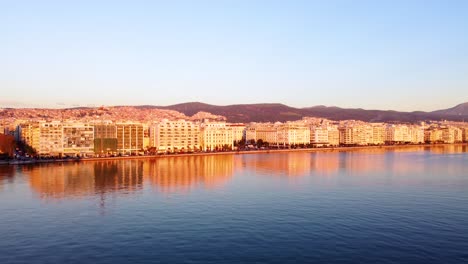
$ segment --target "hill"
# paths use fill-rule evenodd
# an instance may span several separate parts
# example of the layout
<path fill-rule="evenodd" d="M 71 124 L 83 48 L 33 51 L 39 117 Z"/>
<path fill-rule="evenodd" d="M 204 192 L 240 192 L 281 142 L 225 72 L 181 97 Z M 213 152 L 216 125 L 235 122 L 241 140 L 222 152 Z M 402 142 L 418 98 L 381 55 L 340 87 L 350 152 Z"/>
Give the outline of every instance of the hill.
<path fill-rule="evenodd" d="M 222 106 L 208 104 L 197 102 L 184 103 L 168 106 L 137 106 L 140 108 L 155 108 L 173 110 L 177 111 L 189 116 L 201 111 L 211 113 L 217 115 L 225 116 L 229 122 L 274 122 L 278 121 L 283 122 L 297 120 L 303 117 L 308 116 L 327 118 L 333 120 L 339 120 L 352 119 L 373 122 L 414 122 L 428 120 L 446 120 L 457 121 L 468 120 L 468 113 L 461 111 L 466 110 L 467 104 L 462 104 L 450 109 L 427 112 L 418 111 L 416 112 L 402 112 L 387 110 L 379 110 L 351 109 L 335 107 L 319 106 L 304 108 L 296 108 L 281 104 L 274 103 L 256 104 L 242 104 Z M 459 114 L 451 114 L 454 112 Z"/>
<path fill-rule="evenodd" d="M 432 113 L 436 114 L 447 115 L 464 116 L 468 116 L 468 102 L 464 103 L 463 103 L 451 108 L 442 110 L 433 111 Z"/>

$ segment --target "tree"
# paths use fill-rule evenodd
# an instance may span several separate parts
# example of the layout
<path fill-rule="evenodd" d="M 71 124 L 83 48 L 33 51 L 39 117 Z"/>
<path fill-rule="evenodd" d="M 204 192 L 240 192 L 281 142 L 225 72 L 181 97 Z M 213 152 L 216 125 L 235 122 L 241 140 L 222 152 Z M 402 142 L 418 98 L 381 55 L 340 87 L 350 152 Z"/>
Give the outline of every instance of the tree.
<path fill-rule="evenodd" d="M 15 147 L 15 143 L 14 136 L 8 135 L 4 135 L 0 134 L 0 154 L 4 154 L 10 157 L 12 157 L 14 153 Z"/>
<path fill-rule="evenodd" d="M 257 147 L 260 148 L 263 146 L 264 142 L 262 139 L 258 139 L 257 142 Z"/>

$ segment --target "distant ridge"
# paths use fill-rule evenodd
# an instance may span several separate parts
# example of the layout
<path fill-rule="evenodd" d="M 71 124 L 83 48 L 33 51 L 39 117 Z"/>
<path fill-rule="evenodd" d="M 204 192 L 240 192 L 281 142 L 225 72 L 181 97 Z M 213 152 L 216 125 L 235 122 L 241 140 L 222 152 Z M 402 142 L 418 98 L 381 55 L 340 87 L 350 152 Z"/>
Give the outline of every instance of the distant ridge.
<path fill-rule="evenodd" d="M 380 110 L 350 109 L 337 107 L 333 106 L 329 107 L 322 105 L 304 108 L 296 108 L 277 103 L 241 104 L 223 106 L 213 105 L 197 102 L 189 102 L 167 106 L 137 106 L 137 108 L 155 108 L 173 110 L 177 111 L 189 116 L 201 111 L 208 112 L 217 115 L 225 116 L 229 122 L 274 122 L 278 121 L 283 122 L 297 120 L 307 116 L 326 118 L 333 120 L 342 120 L 349 119 L 360 120 L 370 122 L 414 122 L 428 120 L 442 120 L 459 121 L 468 120 L 468 103 L 461 104 L 449 109 L 441 110 L 430 112 L 417 111 L 413 112 L 401 112 L 390 110 Z"/>
<path fill-rule="evenodd" d="M 464 116 L 468 116 L 468 102 L 464 103 L 463 103 L 456 106 L 448 109 L 442 110 L 433 111 L 432 113 L 446 115 L 453 115 Z"/>
<path fill-rule="evenodd" d="M 157 106 L 151 105 L 129 106 L 85 107 L 79 107 L 55 109 L 47 109 L 49 111 L 44 113 L 28 112 L 21 110 L 26 108 L 6 108 L 0 109 L 0 119 L 5 118 L 32 118 L 36 117 L 49 118 L 65 115 L 79 117 L 115 118 L 133 120 L 143 120 L 146 118 L 149 120 L 154 117 L 162 118 L 187 118 L 195 116 L 197 118 L 210 118 L 214 115 L 219 119 L 225 119 L 229 122 L 240 122 L 244 123 L 253 122 L 281 122 L 298 120 L 306 116 L 324 118 L 335 120 L 360 120 L 370 122 L 393 122 L 414 123 L 420 121 L 436 120 L 461 121 L 468 121 L 468 103 L 464 103 L 448 109 L 444 109 L 430 112 L 417 111 L 411 112 L 401 112 L 390 110 L 367 110 L 359 108 L 351 109 L 322 105 L 303 108 L 296 108 L 278 103 L 240 104 L 230 105 L 224 106 L 214 105 L 198 102 L 189 102 L 167 106 Z M 47 108 L 28 108 L 31 109 L 45 109 Z M 152 110 L 147 112 L 144 110 Z"/>

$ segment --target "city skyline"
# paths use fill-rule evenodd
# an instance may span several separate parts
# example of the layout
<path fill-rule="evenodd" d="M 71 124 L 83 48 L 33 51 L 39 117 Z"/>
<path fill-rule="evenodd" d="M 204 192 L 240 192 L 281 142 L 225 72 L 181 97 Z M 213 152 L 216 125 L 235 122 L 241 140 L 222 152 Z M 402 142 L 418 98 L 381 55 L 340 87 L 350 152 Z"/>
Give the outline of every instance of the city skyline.
<path fill-rule="evenodd" d="M 59 1 L 2 2 L 2 27 L 0 33 L 6 40 L 0 43 L 0 67 L 1 107 L 61 107 L 115 105 L 157 105 L 162 106 L 195 101 L 218 105 L 258 103 L 281 103 L 295 107 L 306 107 L 321 105 L 355 108 L 407 111 L 430 111 L 452 107 L 468 100 L 468 38 L 466 34 L 468 3 L 461 1 L 396 1 L 320 2 L 298 1 L 286 3 L 278 1 L 250 1 L 222 2 L 216 1 L 134 2 L 130 3 L 81 1 L 77 3 L 63 3 Z"/>

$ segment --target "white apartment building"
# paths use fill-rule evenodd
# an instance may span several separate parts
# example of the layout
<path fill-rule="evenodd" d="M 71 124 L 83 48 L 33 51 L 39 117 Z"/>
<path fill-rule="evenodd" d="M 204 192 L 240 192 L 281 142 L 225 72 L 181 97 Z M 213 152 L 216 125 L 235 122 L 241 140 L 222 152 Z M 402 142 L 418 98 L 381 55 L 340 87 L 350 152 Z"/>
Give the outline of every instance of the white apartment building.
<path fill-rule="evenodd" d="M 415 125 L 417 126 L 410 126 L 409 129 L 409 135 L 410 143 L 418 144 L 426 142 L 425 141 L 424 129 L 423 126 L 419 126 Z"/>
<path fill-rule="evenodd" d="M 166 152 L 189 151 L 194 151 L 200 149 L 200 125 L 194 122 L 182 120 L 172 121 L 165 119 L 155 124 L 150 127 L 150 146 L 157 148 L 158 152 L 162 153 Z"/>
<path fill-rule="evenodd" d="M 312 125 L 310 128 L 310 143 L 314 146 L 325 146 L 329 145 L 329 129 L 326 127 L 320 126 L 316 126 Z"/>
<path fill-rule="evenodd" d="M 206 151 L 207 150 L 219 150 L 227 147 L 228 148 L 233 149 L 234 145 L 233 135 L 231 127 L 227 126 L 225 122 L 206 122 L 201 124 L 200 129 L 201 139 L 201 143 L 200 143 L 202 150 Z"/>
<path fill-rule="evenodd" d="M 39 144 L 34 147 L 39 155 L 44 155 L 59 156 L 63 154 L 63 132 L 62 125 L 60 121 L 54 121 L 50 122 L 39 122 Z"/>
<path fill-rule="evenodd" d="M 356 143 L 359 145 L 370 145 L 374 144 L 374 130 L 373 126 L 366 124 L 365 125 L 357 126 L 358 130 L 358 135 L 359 141 Z"/>
<path fill-rule="evenodd" d="M 424 143 L 424 130 L 422 126 L 414 125 L 404 125 L 399 124 L 395 125 L 388 125 L 386 129 L 386 143 Z"/>
<path fill-rule="evenodd" d="M 288 122 L 277 126 L 277 132 L 278 144 L 279 146 L 288 147 L 292 145 L 306 145 L 310 143 L 310 128 L 306 125 L 302 123 L 296 122 Z"/>
<path fill-rule="evenodd" d="M 391 143 L 403 143 L 410 142 L 410 139 L 408 126 L 404 125 L 388 125 L 386 129 L 386 142 Z"/>
<path fill-rule="evenodd" d="M 17 128 L 17 129 L 19 136 L 19 140 L 30 146 L 38 151 L 39 150 L 40 138 L 40 130 L 39 128 L 40 126 L 38 122 L 27 122 L 29 123 L 20 124 Z"/>
<path fill-rule="evenodd" d="M 233 136 L 233 140 L 237 142 L 241 141 L 246 138 L 246 126 L 245 124 L 237 123 L 227 123 L 226 126 L 231 128 L 232 130 Z"/>
<path fill-rule="evenodd" d="M 261 140 L 270 144 L 271 145 L 278 145 L 278 141 L 277 126 L 282 123 L 271 124 L 273 123 L 251 123 L 246 129 L 246 141 L 248 142 L 252 140 L 256 141 Z"/>
<path fill-rule="evenodd" d="M 338 126 L 333 125 L 329 125 L 327 126 L 328 134 L 328 141 L 330 146 L 337 146 L 340 144 L 340 140 L 339 138 L 340 134 L 338 128 Z"/>
<path fill-rule="evenodd" d="M 450 126 L 448 127 L 442 128 L 442 141 L 445 143 L 455 143 L 462 142 L 463 140 L 462 130 L 459 128 Z"/>
<path fill-rule="evenodd" d="M 432 127 L 424 131 L 424 136 L 425 142 L 432 143 L 439 143 L 443 142 L 443 132 L 441 129 Z"/>
<path fill-rule="evenodd" d="M 356 145 L 361 141 L 360 139 L 359 130 L 357 127 L 353 126 L 343 126 L 339 127 L 339 141 L 341 145 Z"/>
<path fill-rule="evenodd" d="M 385 124 L 381 123 L 371 123 L 373 135 L 371 144 L 376 145 L 381 145 L 385 144 L 386 132 Z"/>
<path fill-rule="evenodd" d="M 462 129 L 463 138 L 463 142 L 468 142 L 468 127 L 466 127 Z"/>

